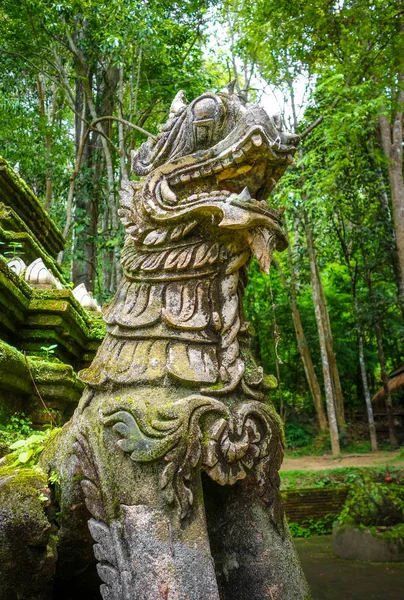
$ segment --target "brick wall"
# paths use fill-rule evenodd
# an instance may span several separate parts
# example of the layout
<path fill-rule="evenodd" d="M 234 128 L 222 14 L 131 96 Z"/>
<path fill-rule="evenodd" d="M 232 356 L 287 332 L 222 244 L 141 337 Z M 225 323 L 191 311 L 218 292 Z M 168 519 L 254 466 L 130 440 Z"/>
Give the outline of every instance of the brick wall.
<path fill-rule="evenodd" d="M 348 492 L 348 487 L 339 487 L 337 488 L 317 488 L 290 490 L 284 491 L 282 493 L 286 515 L 289 520 L 298 523 L 302 523 L 310 519 L 318 520 L 323 518 L 326 514 L 339 514 L 345 502 Z"/>

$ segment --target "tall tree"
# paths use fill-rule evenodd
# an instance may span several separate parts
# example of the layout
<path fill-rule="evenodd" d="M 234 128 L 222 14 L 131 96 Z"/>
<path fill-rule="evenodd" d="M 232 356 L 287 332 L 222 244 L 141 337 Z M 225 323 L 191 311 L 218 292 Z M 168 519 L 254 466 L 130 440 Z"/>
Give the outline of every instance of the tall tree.
<path fill-rule="evenodd" d="M 137 125 L 155 130 L 174 95 L 181 88 L 193 95 L 203 91 L 208 77 L 201 77 L 202 51 L 200 46 L 209 0 L 187 0 L 181 6 L 169 0 L 163 3 L 120 0 L 68 3 L 50 4 L 41 0 L 29 0 L 20 7 L 10 0 L 6 0 L 1 9 L 0 35 L 2 50 L 0 61 L 9 76 L 15 68 L 25 70 L 33 81 L 47 81 L 53 86 L 58 98 L 72 112 L 65 123 L 66 133 L 75 125 L 75 155 L 66 156 L 64 168 L 71 162 L 80 168 L 80 177 L 76 169 L 70 184 L 66 210 L 60 212 L 61 221 L 71 247 L 64 257 L 72 261 L 71 273 L 76 284 L 82 280 L 90 290 L 96 289 L 100 296 L 109 296 L 115 289 L 119 272 L 119 246 L 122 236 L 117 215 L 119 180 L 127 167 L 131 147 L 144 140 L 139 133 L 123 132 L 122 123 L 117 127 L 105 117 L 128 117 Z M 51 122 L 46 130 L 45 163 L 49 165 Z M 38 106 L 44 120 L 44 88 L 38 85 Z M 49 204 L 50 189 L 49 166 L 44 169 Z M 77 162 L 81 140 L 85 140 L 81 161 Z M 30 183 L 31 172 L 27 170 L 24 174 Z M 90 136 L 84 136 L 88 127 L 92 127 Z M 102 267 L 98 259 L 102 254 Z M 63 212 L 67 218 L 63 224 Z"/>

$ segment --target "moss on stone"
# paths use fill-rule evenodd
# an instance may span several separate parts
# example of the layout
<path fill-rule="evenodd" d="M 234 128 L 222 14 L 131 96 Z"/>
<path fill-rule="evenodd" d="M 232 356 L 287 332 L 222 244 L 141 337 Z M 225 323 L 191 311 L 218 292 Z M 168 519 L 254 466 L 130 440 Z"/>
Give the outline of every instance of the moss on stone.
<path fill-rule="evenodd" d="M 66 404 L 78 402 L 84 386 L 71 366 L 56 360 L 48 360 L 42 357 L 26 357 L 12 346 L 0 340 L 0 389 L 7 392 L 4 405 L 8 407 L 8 411 L 4 410 L 0 416 L 0 423 L 6 424 L 7 414 L 14 411 L 17 407 L 14 402 L 14 395 L 21 395 L 25 398 L 23 410 L 37 422 L 37 412 L 43 410 L 32 381 L 32 376 L 41 395 L 49 407 L 62 411 L 58 420 L 63 420 L 63 414 Z M 33 416 L 35 412 L 35 420 Z"/>
<path fill-rule="evenodd" d="M 60 267 L 56 261 L 38 242 L 23 222 L 14 214 L 12 218 L 18 222 L 13 226 L 19 228 L 16 232 L 15 230 L 4 229 L 1 224 L 10 226 L 10 216 L 8 219 L 0 218 L 0 238 L 9 244 L 15 242 L 19 242 L 22 247 L 21 252 L 16 251 L 16 255 L 22 254 L 25 263 L 28 264 L 38 258 L 41 258 L 45 265 L 52 273 L 56 277 L 60 280 L 62 284 L 65 283 L 63 273 Z"/>
<path fill-rule="evenodd" d="M 90 322 L 90 337 L 95 340 L 103 340 L 105 336 L 106 332 L 106 325 L 101 314 L 97 313 L 88 313 L 88 317 Z"/>
<path fill-rule="evenodd" d="M 43 500 L 41 500 L 41 495 L 48 491 L 48 479 L 46 474 L 41 468 L 37 466 L 33 468 L 13 468 L 10 464 L 0 468 L 0 499 L 1 511 L 5 511 L 9 512 L 15 522 L 19 522 L 23 525 L 26 518 L 27 502 L 31 505 L 35 513 L 43 513 Z"/>
<path fill-rule="evenodd" d="M 387 540 L 395 540 L 402 539 L 404 542 L 404 523 L 401 523 L 384 530 L 383 531 L 376 527 L 369 527 L 369 531 L 376 537 Z"/>
<path fill-rule="evenodd" d="M 52 256 L 57 256 L 55 255 L 64 248 L 64 239 L 62 234 L 42 206 L 39 200 L 25 182 L 12 168 L 4 158 L 0 157 L 0 200 L 11 206 L 22 220 L 28 224 L 30 229 L 38 240 Z"/>
<path fill-rule="evenodd" d="M 48 486 L 46 473 L 37 467 L 29 469 L 15 469 L 3 466 L 0 470 L 0 597 L 5 599 L 18 598 L 34 598 L 41 600 L 50 597 L 57 556 L 55 539 L 50 535 L 58 533 L 46 517 L 46 511 L 50 501 L 50 492 Z"/>

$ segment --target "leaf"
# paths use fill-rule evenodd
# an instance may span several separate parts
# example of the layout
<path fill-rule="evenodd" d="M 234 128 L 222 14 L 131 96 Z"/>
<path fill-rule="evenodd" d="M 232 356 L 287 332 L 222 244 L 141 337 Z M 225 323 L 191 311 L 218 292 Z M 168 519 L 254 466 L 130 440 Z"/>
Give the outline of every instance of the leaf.
<path fill-rule="evenodd" d="M 21 448 L 26 446 L 26 440 L 17 440 L 17 441 L 10 445 L 9 448 L 13 450 L 16 449 Z"/>
<path fill-rule="evenodd" d="M 38 433 L 39 434 L 34 434 L 30 436 L 25 440 L 24 441 L 25 445 L 27 445 L 29 446 L 38 442 L 43 441 L 45 437 L 44 434 Z"/>
<path fill-rule="evenodd" d="M 31 449 L 29 449 L 19 454 L 18 458 L 19 462 L 23 463 L 23 464 L 29 461 L 33 454 L 33 450 Z"/>

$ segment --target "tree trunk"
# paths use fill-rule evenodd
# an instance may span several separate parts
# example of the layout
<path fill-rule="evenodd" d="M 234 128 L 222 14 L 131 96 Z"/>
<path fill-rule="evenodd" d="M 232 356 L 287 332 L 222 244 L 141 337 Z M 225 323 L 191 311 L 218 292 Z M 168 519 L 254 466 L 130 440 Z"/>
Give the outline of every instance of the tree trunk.
<path fill-rule="evenodd" d="M 375 159 L 373 148 L 370 145 L 369 152 L 370 159 L 374 171 L 377 176 L 379 184 L 378 196 L 381 208 L 384 214 L 386 220 L 388 232 L 388 242 L 391 262 L 397 288 L 397 294 L 399 306 L 403 318 L 404 320 L 404 277 L 401 270 L 398 254 L 395 230 L 390 208 L 388 195 L 386 191 L 387 186 L 382 169 Z"/>
<path fill-rule="evenodd" d="M 75 59 L 75 69 L 84 91 L 90 116 L 93 122 L 100 117 L 113 115 L 115 93 L 119 80 L 119 69 L 111 64 L 103 68 L 102 72 L 98 72 L 98 77 L 92 77 L 83 52 L 76 44 L 77 31 L 73 36 L 66 30 L 69 47 Z M 94 127 L 102 134 L 98 138 L 103 151 L 107 176 L 107 188 L 108 208 L 111 212 L 111 221 L 113 225 L 113 234 L 114 238 L 118 225 L 114 169 L 111 151 L 102 125 L 99 121 Z M 91 254 L 91 264 L 87 267 L 94 268 L 96 256 L 95 248 L 97 229 L 97 222 L 100 206 L 96 194 L 91 200 L 92 207 L 89 219 L 91 234 L 88 230 L 89 237 L 86 243 L 93 247 L 87 251 Z M 94 288 L 96 272 L 92 279 L 92 291 Z M 99 178 L 95 184 L 102 179 L 99 171 Z M 94 78 L 97 85 L 92 84 Z M 92 89 L 96 87 L 96 94 Z M 110 122 L 106 127 L 111 127 Z M 114 259 L 109 261 L 114 264 Z M 112 264 L 111 269 L 116 265 Z"/>
<path fill-rule="evenodd" d="M 398 444 L 395 424 L 394 419 L 392 401 L 390 391 L 388 385 L 388 376 L 382 339 L 381 329 L 377 320 L 374 324 L 374 330 L 377 343 L 379 363 L 381 368 L 381 376 L 383 384 L 386 413 L 388 423 L 389 437 L 391 446 L 393 449 L 397 448 Z M 374 301 L 373 286 L 371 274 L 368 269 L 366 278 L 369 294 L 369 298 L 371 305 Z M 365 268 L 367 268 L 366 254 L 364 245 L 362 241 L 361 246 Z"/>
<path fill-rule="evenodd" d="M 398 259 L 400 267 L 400 278 L 399 293 L 401 300 L 404 298 L 404 192 L 403 169 L 403 133 L 404 99 L 404 73 L 398 73 L 398 91 L 396 105 L 390 122 L 387 115 L 383 114 L 379 118 L 380 129 L 383 151 L 388 161 L 387 167 L 392 204 L 392 208 L 397 249 Z"/>
<path fill-rule="evenodd" d="M 327 305 L 323 287 L 318 267 L 317 259 L 315 261 L 316 275 L 320 292 L 321 302 L 321 308 L 325 334 L 325 338 L 327 351 L 331 374 L 333 386 L 334 397 L 336 409 L 336 413 L 338 425 L 341 430 L 345 430 L 345 417 L 343 397 L 336 357 L 333 347 L 333 338 Z"/>
<path fill-rule="evenodd" d="M 334 430 L 331 421 L 334 417 L 336 412 L 337 423 L 342 427 L 345 428 L 345 423 L 342 393 L 336 359 L 333 349 L 333 341 L 326 303 L 317 264 L 311 232 L 306 211 L 304 209 L 304 223 L 306 234 L 309 257 L 312 282 L 312 290 L 319 336 L 324 338 L 325 350 L 327 357 L 325 363 L 323 359 L 323 347 L 321 349 L 326 397 L 327 410 L 329 419 L 330 432 L 333 449 L 337 447 L 336 439 L 338 443 L 338 454 L 340 450 L 339 441 L 338 427 Z M 298 126 L 294 89 L 292 80 L 288 78 L 287 85 L 289 90 L 291 102 L 294 130 L 297 134 Z M 330 391 L 326 382 L 326 372 L 331 377 L 331 396 L 326 396 Z M 335 408 L 330 415 L 329 403 L 332 397 Z M 302 159 L 303 151 L 301 147 L 299 149 L 299 158 Z M 301 166 L 302 174 L 304 174 L 304 166 Z M 318 303 L 316 307 L 315 296 Z M 321 328 L 323 336 L 319 333 Z"/>
<path fill-rule="evenodd" d="M 71 221 L 74 225 L 76 230 L 79 225 L 79 233 L 74 235 L 72 277 L 75 285 L 84 283 L 88 291 L 94 291 L 96 276 L 96 244 L 99 196 L 100 192 L 99 183 L 102 179 L 101 164 L 99 158 L 100 147 L 97 133 L 93 132 L 86 140 L 81 163 L 81 170 L 78 176 L 75 191 L 75 202 L 74 211 L 72 205 L 69 206 Z M 77 153 L 83 137 L 83 122 L 79 115 L 85 114 L 87 105 L 83 91 L 82 80 L 78 78 L 76 82 L 76 93 L 75 104 L 76 116 L 75 120 L 76 152 Z"/>
<path fill-rule="evenodd" d="M 306 211 L 303 209 L 304 224 L 306 235 L 308 253 L 309 257 L 313 300 L 319 338 L 323 372 L 325 393 L 332 451 L 333 455 L 338 455 L 340 452 L 339 436 L 334 396 L 332 377 L 327 349 L 326 336 L 324 325 L 324 318 L 323 316 L 325 308 L 322 304 L 322 297 L 316 264 L 316 260 L 312 235 L 309 225 Z"/>
<path fill-rule="evenodd" d="M 377 342 L 379 362 L 381 367 L 381 375 L 383 384 L 386 412 L 388 423 L 389 438 L 392 449 L 396 449 L 398 447 L 398 443 L 394 418 L 392 401 L 390 391 L 388 385 L 388 377 L 385 359 L 381 332 L 379 324 L 375 323 L 374 328 Z"/>
<path fill-rule="evenodd" d="M 126 181 L 129 179 L 127 170 L 125 162 L 125 151 L 124 134 L 123 125 L 120 121 L 118 124 L 119 141 L 120 161 L 121 181 Z M 123 106 L 124 84 L 124 79 L 123 64 L 121 64 L 119 71 L 119 87 L 118 110 L 118 116 L 123 120 Z"/>
<path fill-rule="evenodd" d="M 373 411 L 366 370 L 362 329 L 359 318 L 358 302 L 356 292 L 356 285 L 353 290 L 354 294 L 354 305 L 356 326 L 358 334 L 358 340 L 359 360 L 362 384 L 365 400 L 368 418 L 369 432 L 372 452 L 377 452 L 377 439 Z"/>
<path fill-rule="evenodd" d="M 353 307 L 358 340 L 358 346 L 359 362 L 361 377 L 361 381 L 367 409 L 370 436 L 372 451 L 377 451 L 377 442 L 373 411 L 369 389 L 364 355 L 363 332 L 360 317 L 357 294 L 357 267 L 353 270 L 352 263 L 352 250 L 348 246 L 345 235 L 345 229 L 343 216 L 339 214 L 338 219 L 340 226 L 335 223 L 335 229 L 342 248 L 344 259 L 345 257 L 346 265 L 351 281 L 351 288 L 353 300 Z"/>
<path fill-rule="evenodd" d="M 301 320 L 300 314 L 297 303 L 294 268 L 292 262 L 290 247 L 288 245 L 288 254 L 290 267 L 291 277 L 290 285 L 288 286 L 281 267 L 277 261 L 273 258 L 273 263 L 278 271 L 284 288 L 288 293 L 299 352 L 301 357 L 307 381 L 315 409 L 320 431 L 324 431 L 328 429 L 328 424 L 322 401 L 322 397 L 321 390 L 314 367 Z"/>
<path fill-rule="evenodd" d="M 53 191 L 52 168 L 51 160 L 52 142 L 52 134 L 54 117 L 56 110 L 56 106 L 52 107 L 53 118 L 49 124 L 47 116 L 45 102 L 46 88 L 46 83 L 39 74 L 36 81 L 37 88 L 39 112 L 44 130 L 46 160 L 45 179 L 45 210 L 49 211 L 51 204 Z M 53 97 L 53 103 L 56 103 L 56 95 L 54 90 Z"/>

